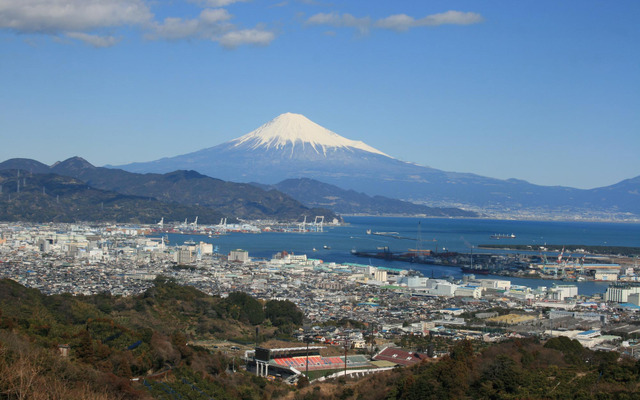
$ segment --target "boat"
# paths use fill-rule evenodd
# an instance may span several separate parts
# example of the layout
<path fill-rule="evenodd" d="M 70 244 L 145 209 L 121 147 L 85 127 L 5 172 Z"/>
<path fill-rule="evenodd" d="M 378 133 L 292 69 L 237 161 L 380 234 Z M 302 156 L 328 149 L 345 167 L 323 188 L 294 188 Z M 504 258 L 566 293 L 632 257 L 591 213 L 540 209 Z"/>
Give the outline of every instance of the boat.
<path fill-rule="evenodd" d="M 325 245 L 324 244 L 323 249 L 331 249 L 331 247 L 327 245 Z"/>
<path fill-rule="evenodd" d="M 482 268 L 468 267 L 461 267 L 461 271 L 466 274 L 484 275 L 488 275 L 490 272 L 490 270 Z"/>
<path fill-rule="evenodd" d="M 495 240 L 504 239 L 512 239 L 516 238 L 516 235 L 512 233 L 510 234 L 494 234 L 489 237 L 492 239 L 497 239 Z"/>

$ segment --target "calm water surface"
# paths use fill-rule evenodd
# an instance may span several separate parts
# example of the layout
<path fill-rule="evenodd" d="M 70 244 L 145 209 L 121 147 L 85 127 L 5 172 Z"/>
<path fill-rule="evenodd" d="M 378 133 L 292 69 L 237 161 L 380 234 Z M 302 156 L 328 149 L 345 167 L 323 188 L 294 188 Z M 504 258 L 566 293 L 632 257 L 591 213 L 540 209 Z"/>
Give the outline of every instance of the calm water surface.
<path fill-rule="evenodd" d="M 507 243 L 530 245 L 534 248 L 547 244 L 566 245 L 577 244 L 640 247 L 640 224 L 579 222 L 531 221 L 381 217 L 346 217 L 345 221 L 349 225 L 338 227 L 325 227 L 325 232 L 240 234 L 235 232 L 215 239 L 204 236 L 169 235 L 170 245 L 181 244 L 187 240 L 211 242 L 222 253 L 227 253 L 231 250 L 241 248 L 249 251 L 252 258 L 269 258 L 277 252 L 284 250 L 296 254 L 307 254 L 309 258 L 321 259 L 326 262 L 351 262 L 391 268 L 420 270 L 425 276 L 462 278 L 460 268 L 413 264 L 355 257 L 350 250 L 373 251 L 378 247 L 388 246 L 389 250 L 398 252 L 417 247 L 441 251 L 445 249 L 460 252 L 468 252 L 471 246 L 500 242 L 490 239 L 491 234 L 516 234 L 516 239 L 508 239 Z M 603 293 L 609 284 L 598 282 L 578 282 L 579 294 Z M 509 280 L 514 284 L 536 287 L 553 285 L 554 281 L 549 280 L 514 278 L 500 278 Z M 366 234 L 367 229 L 377 232 L 396 232 L 402 239 Z"/>

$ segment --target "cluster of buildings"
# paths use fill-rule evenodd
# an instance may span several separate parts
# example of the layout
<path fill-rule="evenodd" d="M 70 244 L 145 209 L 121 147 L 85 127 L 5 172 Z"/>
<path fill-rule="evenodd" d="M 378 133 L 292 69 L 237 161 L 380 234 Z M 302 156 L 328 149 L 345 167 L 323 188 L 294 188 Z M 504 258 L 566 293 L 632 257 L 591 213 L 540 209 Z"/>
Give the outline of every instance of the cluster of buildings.
<path fill-rule="evenodd" d="M 164 239 L 146 237 L 144 229 L 107 226 L 0 224 L 0 277 L 9 278 L 48 294 L 65 292 L 88 295 L 108 291 L 115 295 L 130 295 L 140 293 L 150 287 L 158 275 L 168 276 L 210 294 L 223 296 L 235 291 L 243 291 L 261 299 L 285 299 L 296 303 L 316 330 L 312 332 L 319 342 L 341 345 L 348 339 L 353 347 L 367 346 L 362 330 L 346 331 L 341 321 L 360 321 L 381 338 L 392 338 L 397 335 L 442 335 L 457 339 L 473 337 L 489 341 L 514 335 L 572 335 L 579 339 L 588 336 L 588 343 L 596 347 L 613 339 L 599 332 L 615 330 L 617 325 L 636 321 L 640 300 L 640 285 L 610 286 L 605 294 L 589 298 L 580 295 L 576 284 L 533 288 L 517 285 L 502 279 L 479 279 L 467 275 L 460 281 L 433 279 L 415 275 L 408 271 L 379 268 L 368 265 L 329 263 L 286 252 L 277 253 L 269 260 L 252 261 L 248 250 L 236 249 L 227 254 L 218 254 L 212 244 L 190 242 L 177 246 L 169 246 Z M 502 328 L 499 334 L 494 328 Z"/>

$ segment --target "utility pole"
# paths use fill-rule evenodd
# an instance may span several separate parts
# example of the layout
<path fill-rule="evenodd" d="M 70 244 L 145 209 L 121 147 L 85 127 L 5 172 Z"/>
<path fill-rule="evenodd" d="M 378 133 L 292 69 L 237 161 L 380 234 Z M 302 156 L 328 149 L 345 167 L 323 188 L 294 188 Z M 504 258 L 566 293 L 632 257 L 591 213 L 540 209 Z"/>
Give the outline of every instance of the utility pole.
<path fill-rule="evenodd" d="M 309 365 L 309 344 L 311 340 L 309 336 L 305 336 L 306 348 L 306 370 L 305 374 L 307 377 L 308 379 Z"/>
<path fill-rule="evenodd" d="M 255 347 L 259 346 L 258 345 L 259 329 L 259 327 L 256 327 L 255 334 Z"/>
<path fill-rule="evenodd" d="M 344 377 L 346 380 L 347 372 L 347 353 L 349 345 L 349 341 L 348 338 L 345 338 L 344 351 L 345 349 L 344 362 Z"/>
<path fill-rule="evenodd" d="M 370 323 L 370 328 L 371 328 L 370 332 L 371 346 L 371 356 L 375 355 L 374 354 L 374 345 L 375 341 L 374 336 L 374 324 L 372 323 Z"/>

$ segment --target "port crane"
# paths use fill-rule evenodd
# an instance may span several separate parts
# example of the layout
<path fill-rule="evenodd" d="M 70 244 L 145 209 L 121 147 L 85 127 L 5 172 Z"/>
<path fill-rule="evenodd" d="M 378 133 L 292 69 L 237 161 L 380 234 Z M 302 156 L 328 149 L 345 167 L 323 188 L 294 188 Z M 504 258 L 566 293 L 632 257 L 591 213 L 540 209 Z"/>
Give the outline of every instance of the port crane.
<path fill-rule="evenodd" d="M 324 216 L 316 216 L 313 225 L 316 232 L 323 232 Z"/>
<path fill-rule="evenodd" d="M 298 231 L 301 232 L 306 232 L 306 224 L 307 216 L 305 215 L 302 223 L 298 225 Z"/>

